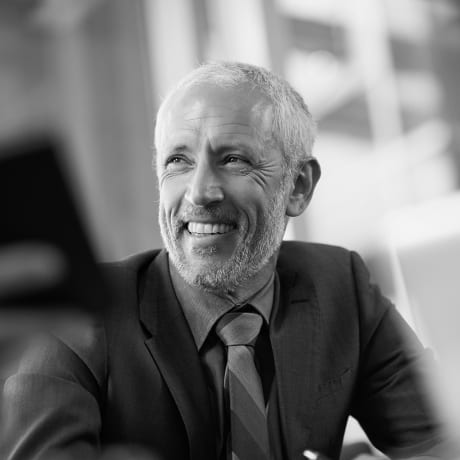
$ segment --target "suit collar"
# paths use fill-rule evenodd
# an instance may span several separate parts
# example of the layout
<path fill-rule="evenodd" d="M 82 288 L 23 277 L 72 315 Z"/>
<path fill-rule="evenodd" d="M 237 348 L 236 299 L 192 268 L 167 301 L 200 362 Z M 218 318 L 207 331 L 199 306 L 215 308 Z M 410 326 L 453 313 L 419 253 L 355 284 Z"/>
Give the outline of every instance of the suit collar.
<path fill-rule="evenodd" d="M 211 458 L 215 455 L 215 447 L 212 438 L 209 433 L 213 431 L 208 393 L 197 350 L 193 338 L 182 311 L 173 291 L 168 269 L 168 259 L 166 251 L 162 251 L 151 263 L 146 272 L 140 285 L 139 299 L 140 303 L 140 320 L 150 335 L 145 342 L 147 347 L 159 370 L 167 384 L 184 422 L 188 437 L 191 459 L 196 460 Z M 186 382 L 192 383 L 187 386 Z"/>
<path fill-rule="evenodd" d="M 310 425 L 313 415 L 315 395 L 318 384 L 318 347 L 321 322 L 314 284 L 308 276 L 299 270 L 293 270 L 288 267 L 292 264 L 281 255 L 278 261 L 277 271 L 279 278 L 279 288 L 276 293 L 275 309 L 270 327 L 270 338 L 273 350 L 278 393 L 282 432 L 289 458 L 300 458 L 303 450 L 308 448 Z"/>

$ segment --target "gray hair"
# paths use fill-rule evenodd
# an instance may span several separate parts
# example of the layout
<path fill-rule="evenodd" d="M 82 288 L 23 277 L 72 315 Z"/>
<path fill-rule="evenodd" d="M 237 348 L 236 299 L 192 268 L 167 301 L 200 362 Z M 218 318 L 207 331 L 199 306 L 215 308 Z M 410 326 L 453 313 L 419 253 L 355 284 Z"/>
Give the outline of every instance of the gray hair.
<path fill-rule="evenodd" d="M 286 173 L 292 178 L 305 161 L 312 156 L 312 150 L 316 133 L 316 125 L 303 98 L 286 80 L 263 68 L 248 64 L 236 62 L 208 62 L 195 69 L 186 76 L 167 94 L 158 111 L 155 133 L 155 145 L 158 150 L 159 128 L 163 110 L 176 91 L 201 84 L 212 84 L 223 88 L 235 87 L 246 84 L 252 88 L 257 89 L 268 98 L 272 105 L 273 111 L 273 134 L 274 140 L 283 152 Z"/>

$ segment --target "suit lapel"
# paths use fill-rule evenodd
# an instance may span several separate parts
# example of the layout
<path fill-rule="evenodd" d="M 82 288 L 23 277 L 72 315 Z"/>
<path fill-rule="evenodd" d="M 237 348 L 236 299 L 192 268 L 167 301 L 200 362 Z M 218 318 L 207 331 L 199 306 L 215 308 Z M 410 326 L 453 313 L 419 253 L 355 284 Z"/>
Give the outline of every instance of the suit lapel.
<path fill-rule="evenodd" d="M 302 274 L 286 269 L 280 257 L 277 270 L 279 278 L 278 300 L 275 304 L 275 309 L 270 328 L 270 335 L 273 351 L 278 390 L 282 432 L 289 458 L 301 458 L 302 451 L 308 448 L 309 435 L 315 400 L 315 395 L 318 385 L 318 340 L 320 324 L 319 311 L 314 287 L 310 280 Z"/>
<path fill-rule="evenodd" d="M 153 261 L 147 271 L 143 289 L 140 293 L 140 311 L 141 321 L 151 335 L 145 342 L 148 349 L 159 369 L 172 395 L 184 422 L 188 436 L 191 459 L 198 460 L 215 457 L 215 447 L 209 434 L 213 432 L 208 393 L 197 350 L 187 323 L 180 306 L 175 296 L 169 276 L 167 254 L 163 250 Z"/>

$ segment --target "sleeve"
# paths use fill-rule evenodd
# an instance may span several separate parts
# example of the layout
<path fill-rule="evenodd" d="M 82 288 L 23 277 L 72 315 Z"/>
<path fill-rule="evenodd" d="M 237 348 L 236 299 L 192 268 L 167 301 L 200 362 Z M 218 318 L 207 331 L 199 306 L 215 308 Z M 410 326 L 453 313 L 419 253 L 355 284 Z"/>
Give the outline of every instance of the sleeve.
<path fill-rule="evenodd" d="M 34 340 L 30 348 L 23 357 L 16 373 L 7 379 L 4 386 L 2 397 L 0 458 L 7 460 L 58 459 L 93 459 L 99 452 L 100 443 L 101 415 L 100 407 L 104 392 L 105 368 L 105 346 L 103 328 L 92 328 L 76 329 L 60 338 L 49 336 Z M 65 450 L 65 457 L 60 457 Z"/>
<path fill-rule="evenodd" d="M 360 362 L 358 380 L 352 408 L 352 416 L 357 419 L 373 444 L 392 458 L 405 458 L 426 455 L 443 457 L 447 444 L 441 425 L 432 406 L 428 392 L 428 380 L 435 370 L 435 363 L 432 353 L 424 348 L 411 329 L 388 300 L 380 294 L 379 289 L 370 283 L 367 270 L 358 255 L 352 253 L 352 263 L 359 306 L 360 336 Z"/>

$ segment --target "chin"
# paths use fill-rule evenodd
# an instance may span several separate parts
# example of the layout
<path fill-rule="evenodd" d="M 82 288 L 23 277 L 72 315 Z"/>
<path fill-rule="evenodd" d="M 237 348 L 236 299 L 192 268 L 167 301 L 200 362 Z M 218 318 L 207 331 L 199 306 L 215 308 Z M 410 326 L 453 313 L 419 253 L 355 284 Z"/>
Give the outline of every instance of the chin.
<path fill-rule="evenodd" d="M 179 271 L 183 277 L 188 283 L 201 288 L 209 290 L 227 290 L 235 286 L 234 274 L 232 274 L 228 267 L 230 263 L 220 263 L 212 262 L 214 263 L 200 264 L 199 268 L 196 265 L 192 267 L 187 264 L 182 266 Z"/>
<path fill-rule="evenodd" d="M 178 258 L 173 256 L 172 261 L 175 267 L 183 279 L 189 284 L 198 288 L 213 291 L 228 291 L 239 285 L 242 277 L 236 273 L 231 260 L 220 261 L 212 260 L 212 257 L 202 259 L 204 260 L 191 262 L 182 258 Z"/>

